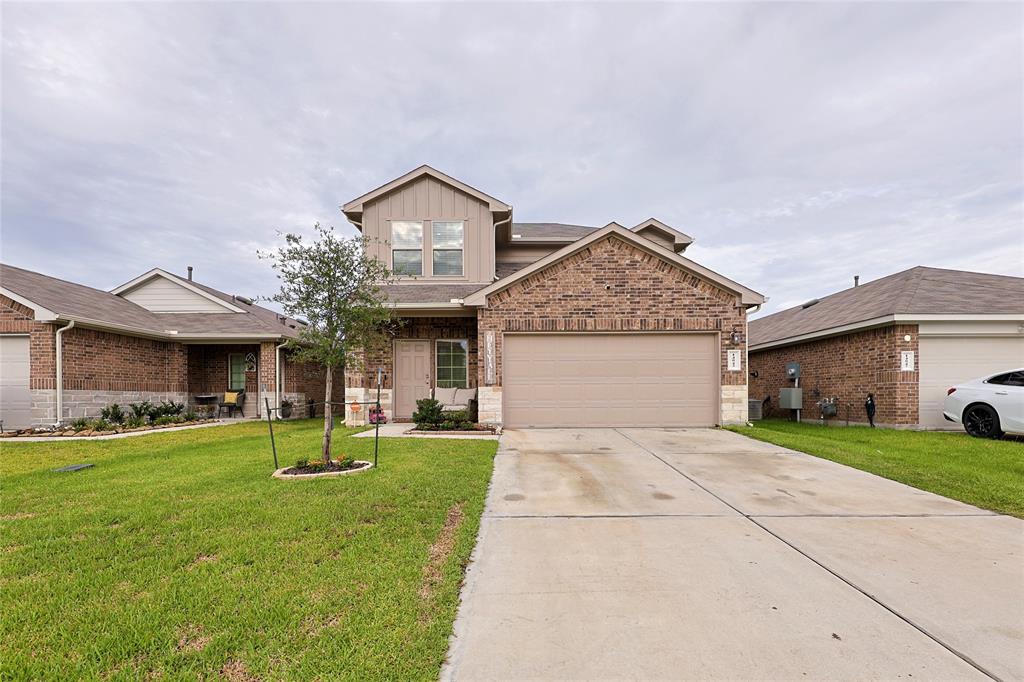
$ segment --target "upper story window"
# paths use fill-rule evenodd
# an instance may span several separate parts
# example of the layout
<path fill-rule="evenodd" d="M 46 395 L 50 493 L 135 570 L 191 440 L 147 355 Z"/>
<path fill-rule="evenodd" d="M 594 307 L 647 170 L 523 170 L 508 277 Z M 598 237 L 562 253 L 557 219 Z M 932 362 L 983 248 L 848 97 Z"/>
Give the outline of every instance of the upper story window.
<path fill-rule="evenodd" d="M 432 221 L 432 247 L 433 251 L 432 268 L 432 274 L 436 276 L 462 276 L 464 271 L 463 262 L 464 227 L 463 221 Z"/>
<path fill-rule="evenodd" d="M 423 276 L 423 221 L 392 221 L 391 225 L 392 251 L 392 270 L 396 275 L 415 276 Z"/>

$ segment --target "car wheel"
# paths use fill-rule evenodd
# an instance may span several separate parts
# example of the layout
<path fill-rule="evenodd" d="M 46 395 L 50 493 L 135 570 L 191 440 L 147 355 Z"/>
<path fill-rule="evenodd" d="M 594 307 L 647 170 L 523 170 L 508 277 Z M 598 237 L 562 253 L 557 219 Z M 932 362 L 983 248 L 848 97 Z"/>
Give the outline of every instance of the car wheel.
<path fill-rule="evenodd" d="M 1003 435 L 1000 426 L 998 414 L 992 407 L 982 404 L 970 406 L 963 414 L 963 422 L 966 432 L 973 437 L 984 438 L 998 438 Z"/>

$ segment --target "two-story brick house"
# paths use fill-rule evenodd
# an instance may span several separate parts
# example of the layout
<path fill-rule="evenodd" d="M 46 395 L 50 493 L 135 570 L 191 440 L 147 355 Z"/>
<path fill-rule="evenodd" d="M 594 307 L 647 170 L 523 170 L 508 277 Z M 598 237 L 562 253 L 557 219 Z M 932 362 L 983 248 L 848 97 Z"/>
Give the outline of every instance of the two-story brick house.
<path fill-rule="evenodd" d="M 346 372 L 346 401 L 364 401 L 373 396 L 377 367 L 385 369 L 382 399 L 386 413 L 399 420 L 411 417 L 418 399 L 430 396 L 436 387 L 477 388 L 480 422 L 514 427 L 569 426 L 706 426 L 747 420 L 747 310 L 764 302 L 764 296 L 682 256 L 692 238 L 652 218 L 628 229 L 613 222 L 601 228 L 553 223 L 515 223 L 512 206 L 425 165 L 343 205 L 343 214 L 368 239 L 370 252 L 391 267 L 397 279 L 384 287 L 403 323 L 388 352 L 368 359 L 363 372 Z M 347 418 L 357 422 L 361 414 L 349 412 Z"/>

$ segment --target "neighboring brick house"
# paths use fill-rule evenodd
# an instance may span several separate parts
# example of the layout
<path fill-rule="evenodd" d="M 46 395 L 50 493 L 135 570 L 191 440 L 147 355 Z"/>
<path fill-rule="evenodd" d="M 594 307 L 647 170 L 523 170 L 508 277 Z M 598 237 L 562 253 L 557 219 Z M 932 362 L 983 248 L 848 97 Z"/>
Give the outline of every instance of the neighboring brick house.
<path fill-rule="evenodd" d="M 368 240 L 370 252 L 394 270 L 398 279 L 384 287 L 403 323 L 386 352 L 366 359 L 364 370 L 346 372 L 346 401 L 365 401 L 375 394 L 375 370 L 384 368 L 382 400 L 386 413 L 400 420 L 410 418 L 418 399 L 431 396 L 436 388 L 471 388 L 478 392 L 480 422 L 512 427 L 573 426 L 706 426 L 747 420 L 746 310 L 765 301 L 761 295 L 680 255 L 693 239 L 653 218 L 629 229 L 612 222 L 602 228 L 554 223 L 515 223 L 511 206 L 425 165 L 344 205 L 343 212 Z M 348 412 L 349 420 L 359 420 L 360 413 Z"/>
<path fill-rule="evenodd" d="M 787 362 L 800 362 L 804 419 L 817 419 L 821 413 L 817 403 L 824 398 L 838 398 L 838 420 L 865 424 L 864 400 L 872 392 L 877 406 L 876 423 L 890 426 L 934 429 L 961 428 L 943 419 L 942 402 L 950 385 L 1002 371 L 1024 367 L 1024 279 L 1011 277 L 923 267 L 916 267 L 749 322 L 750 350 L 750 397 L 769 400 L 776 414 L 780 389 L 793 386 L 785 372 Z"/>
<path fill-rule="evenodd" d="M 156 269 L 108 292 L 7 265 L 0 265 L 0 415 L 5 429 L 96 416 L 105 405 L 171 400 L 196 405 L 198 396 L 220 395 L 229 390 L 246 389 L 244 417 L 261 416 L 265 399 L 275 406 L 285 397 L 300 405 L 310 397 L 322 402 L 325 388 L 323 368 L 291 361 L 279 345 L 297 336 L 302 323 L 261 307 L 243 297 L 226 294 L 190 280 Z"/>

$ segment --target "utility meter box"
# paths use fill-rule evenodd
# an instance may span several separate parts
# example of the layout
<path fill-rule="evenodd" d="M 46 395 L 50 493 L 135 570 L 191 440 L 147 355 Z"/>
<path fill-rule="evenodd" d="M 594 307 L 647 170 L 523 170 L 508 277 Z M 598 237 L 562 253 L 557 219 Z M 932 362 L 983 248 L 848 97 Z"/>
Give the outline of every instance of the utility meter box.
<path fill-rule="evenodd" d="M 786 373 L 786 378 L 792 381 L 800 378 L 801 372 L 800 364 L 797 362 L 788 362 L 785 367 Z"/>
<path fill-rule="evenodd" d="M 780 390 L 779 405 L 781 409 L 802 409 L 802 388 L 784 388 Z"/>

